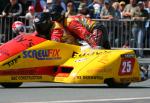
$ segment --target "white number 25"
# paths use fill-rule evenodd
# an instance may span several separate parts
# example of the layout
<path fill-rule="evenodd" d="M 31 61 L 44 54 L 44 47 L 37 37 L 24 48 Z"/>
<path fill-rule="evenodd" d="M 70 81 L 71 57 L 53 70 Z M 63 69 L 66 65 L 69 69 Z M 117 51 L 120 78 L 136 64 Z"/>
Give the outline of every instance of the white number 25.
<path fill-rule="evenodd" d="M 130 61 L 123 61 L 122 64 L 122 71 L 120 71 L 124 74 L 125 73 L 130 73 L 132 69 L 132 62 Z"/>

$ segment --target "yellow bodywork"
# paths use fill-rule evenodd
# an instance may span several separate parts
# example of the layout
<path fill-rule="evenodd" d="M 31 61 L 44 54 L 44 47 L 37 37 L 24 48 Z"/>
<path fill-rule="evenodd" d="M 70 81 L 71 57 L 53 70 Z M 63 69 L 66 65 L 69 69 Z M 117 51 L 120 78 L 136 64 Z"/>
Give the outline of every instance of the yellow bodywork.
<path fill-rule="evenodd" d="M 78 54 L 73 58 L 70 59 L 61 66 L 66 66 L 73 67 L 73 71 L 70 74 L 68 78 L 64 78 L 64 81 L 62 82 L 69 83 L 80 83 L 91 84 L 95 84 L 104 83 L 104 80 L 109 78 L 113 78 L 116 82 L 122 83 L 137 82 L 141 80 L 140 74 L 139 65 L 136 58 L 135 57 L 134 51 L 130 50 L 92 50 L 88 49 L 90 50 L 82 51 L 82 53 Z M 123 55 L 125 56 L 127 57 L 123 57 Z M 59 81 L 58 79 L 57 81 Z"/>
<path fill-rule="evenodd" d="M 107 79 L 112 78 L 117 82 L 122 83 L 137 82 L 141 81 L 139 66 L 133 50 L 108 50 L 88 49 L 82 50 L 80 46 L 78 46 L 51 41 L 47 40 L 47 41 L 41 43 L 28 49 L 17 54 L 1 62 L 0 63 L 0 82 L 54 82 L 69 83 L 90 84 L 96 84 L 103 83 Z M 60 69 L 55 70 L 55 75 L 51 74 L 52 75 L 44 74 L 38 72 L 39 74 L 29 73 L 40 67 L 42 68 L 46 67 L 45 71 L 50 69 L 46 69 L 53 66 Z M 44 53 L 48 53 L 47 57 L 42 55 L 47 55 Z M 30 68 L 30 70 L 28 71 L 22 71 L 28 69 Z M 59 70 L 61 71 L 63 72 L 59 72 Z"/>

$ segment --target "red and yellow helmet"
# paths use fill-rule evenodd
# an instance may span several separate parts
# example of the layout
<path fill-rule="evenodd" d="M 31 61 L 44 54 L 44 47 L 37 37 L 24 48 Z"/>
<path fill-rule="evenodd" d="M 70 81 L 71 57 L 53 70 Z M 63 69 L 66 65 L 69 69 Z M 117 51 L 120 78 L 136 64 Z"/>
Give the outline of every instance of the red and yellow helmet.
<path fill-rule="evenodd" d="M 25 32 L 26 32 L 26 29 L 24 23 L 20 21 L 15 21 L 12 25 L 12 29 L 14 33 Z"/>

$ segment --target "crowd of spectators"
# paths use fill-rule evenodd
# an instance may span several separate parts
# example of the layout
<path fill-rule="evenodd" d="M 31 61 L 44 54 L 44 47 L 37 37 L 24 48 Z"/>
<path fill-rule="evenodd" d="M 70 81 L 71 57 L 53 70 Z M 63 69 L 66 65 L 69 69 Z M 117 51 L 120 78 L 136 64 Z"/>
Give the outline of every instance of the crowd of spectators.
<path fill-rule="evenodd" d="M 125 1 L 113 0 L 0 0 L 0 3 L 4 4 L 0 7 L 0 14 L 4 15 L 8 15 L 11 16 L 11 14 L 7 14 L 9 12 L 12 13 L 18 13 L 13 15 L 20 16 L 25 16 L 25 15 L 28 11 L 28 7 L 32 5 L 33 7 L 34 5 L 35 13 L 39 13 L 41 12 L 52 3 L 57 3 L 61 5 L 66 13 L 66 15 L 74 15 L 76 14 L 82 9 L 86 10 L 87 13 L 90 18 L 95 19 L 115 19 L 128 18 L 132 18 L 132 17 L 137 14 L 133 12 L 136 11 L 138 11 L 139 7 L 138 3 L 143 5 L 145 10 L 147 10 L 147 12 L 149 12 L 148 5 L 149 0 L 141 0 L 143 1 L 135 0 L 129 0 L 129 3 L 125 2 Z M 15 3 L 16 1 L 16 5 L 13 5 L 13 1 Z"/>
<path fill-rule="evenodd" d="M 150 23 L 145 21 L 149 19 L 150 19 L 150 0 L 141 0 L 143 1 L 137 0 L 130 0 L 127 2 L 128 1 L 116 0 L 0 0 L 0 3 L 7 6 L 1 6 L 0 9 L 0 18 L 8 16 L 12 17 L 25 16 L 26 19 L 30 20 L 30 24 L 32 24 L 32 22 L 35 16 L 48 9 L 54 3 L 61 5 L 64 10 L 65 14 L 65 18 L 66 17 L 73 15 L 80 15 L 80 13 L 87 15 L 85 16 L 94 19 L 114 20 L 125 19 L 136 20 L 134 21 L 142 20 L 142 22 L 133 22 L 132 27 L 131 34 L 132 32 L 132 37 L 134 38 L 133 43 L 134 41 L 134 47 L 139 48 L 143 48 L 144 46 L 144 40 L 145 36 L 147 38 L 149 47 L 150 47 Z M 129 47 L 129 41 L 124 41 L 126 44 L 121 46 L 125 47 Z M 139 51 L 138 53 L 141 57 L 143 56 L 143 52 Z M 142 24 L 144 28 L 141 27 Z M 145 35 L 145 33 L 147 34 L 149 35 Z"/>

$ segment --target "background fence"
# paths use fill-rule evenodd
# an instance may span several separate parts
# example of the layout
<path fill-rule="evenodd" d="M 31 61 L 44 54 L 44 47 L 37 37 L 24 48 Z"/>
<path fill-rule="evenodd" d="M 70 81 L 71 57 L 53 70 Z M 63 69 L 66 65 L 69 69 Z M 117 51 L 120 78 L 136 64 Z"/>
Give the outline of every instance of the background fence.
<path fill-rule="evenodd" d="M 2 43 L 6 42 L 10 40 L 14 37 L 16 36 L 12 31 L 12 23 L 15 21 L 22 21 L 25 25 L 29 25 L 29 21 L 24 18 L 26 17 L 23 17 L 19 16 L 21 17 L 16 17 L 14 18 L 10 17 L 0 18 L 0 43 Z"/>
<path fill-rule="evenodd" d="M 150 24 L 150 20 L 146 21 L 137 21 L 129 19 L 110 20 L 109 20 L 108 20 L 99 19 L 95 20 L 106 26 L 108 30 L 109 38 L 110 43 L 112 48 L 121 48 L 128 47 L 135 50 L 150 50 L 150 26 L 149 27 L 148 23 Z M 14 18 L 10 17 L 5 17 L 7 18 L 0 18 L 0 43 L 3 43 L 8 41 L 14 37 L 16 36 L 12 33 L 11 27 L 12 23 L 17 20 L 22 21 L 25 25 L 29 25 L 29 21 L 27 20 L 23 17 Z"/>

